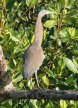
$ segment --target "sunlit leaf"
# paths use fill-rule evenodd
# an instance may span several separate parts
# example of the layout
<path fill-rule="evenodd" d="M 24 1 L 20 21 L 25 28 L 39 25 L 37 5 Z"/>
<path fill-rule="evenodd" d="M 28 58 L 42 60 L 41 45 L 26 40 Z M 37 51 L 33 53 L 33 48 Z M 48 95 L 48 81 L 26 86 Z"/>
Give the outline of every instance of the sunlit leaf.
<path fill-rule="evenodd" d="M 49 80 L 46 76 L 46 75 L 42 77 L 42 79 L 45 85 L 46 84 L 48 87 L 49 85 Z"/>
<path fill-rule="evenodd" d="M 22 75 L 18 76 L 15 80 L 14 78 L 12 82 L 15 83 L 16 83 L 22 80 L 23 78 L 23 76 Z"/>
<path fill-rule="evenodd" d="M 67 66 L 69 70 L 75 73 L 78 73 L 78 71 L 75 65 L 72 61 L 72 60 L 69 59 L 64 57 L 64 62 L 66 66 Z"/>
<path fill-rule="evenodd" d="M 37 2 L 39 0 L 26 0 L 26 3 L 29 8 L 33 7 Z"/>
<path fill-rule="evenodd" d="M 60 100 L 60 107 L 63 108 L 67 108 L 67 104 L 65 100 Z"/>
<path fill-rule="evenodd" d="M 49 20 L 45 22 L 44 26 L 47 28 L 52 28 L 55 24 L 56 26 L 56 21 L 54 20 Z"/>

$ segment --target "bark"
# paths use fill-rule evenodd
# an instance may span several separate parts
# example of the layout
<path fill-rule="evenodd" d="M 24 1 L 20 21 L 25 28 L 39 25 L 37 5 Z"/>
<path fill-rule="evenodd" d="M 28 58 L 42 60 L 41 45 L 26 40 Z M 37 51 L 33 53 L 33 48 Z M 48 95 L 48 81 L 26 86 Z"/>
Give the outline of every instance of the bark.
<path fill-rule="evenodd" d="M 37 88 L 39 89 L 27 90 L 20 90 L 10 91 L 6 91 L 2 93 L 0 93 L 0 102 L 1 102 L 8 99 L 35 99 L 39 100 L 43 99 L 54 100 L 61 100 L 59 99 L 68 100 L 78 100 L 78 91 L 73 91 L 61 90 L 57 91 L 48 89 L 43 89 Z"/>
<path fill-rule="evenodd" d="M 11 81 L 10 75 L 8 71 L 7 70 L 7 66 L 5 58 L 3 52 L 2 46 L 0 44 L 0 91 L 2 91 L 4 87 L 8 85 Z"/>
<path fill-rule="evenodd" d="M 11 80 L 9 72 L 7 71 L 7 72 L 3 74 L 5 75 L 0 75 L 0 91 L 7 85 L 11 82 Z"/>

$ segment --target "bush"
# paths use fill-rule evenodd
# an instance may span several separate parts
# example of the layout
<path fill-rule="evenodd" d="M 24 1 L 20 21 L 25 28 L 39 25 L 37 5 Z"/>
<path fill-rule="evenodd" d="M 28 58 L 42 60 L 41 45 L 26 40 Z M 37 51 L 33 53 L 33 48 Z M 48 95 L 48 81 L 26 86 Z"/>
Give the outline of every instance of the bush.
<path fill-rule="evenodd" d="M 78 88 L 78 19 L 77 21 L 78 15 L 78 1 L 76 0 L 26 0 L 7 0 L 3 2 L 3 7 L 1 3 L 0 4 L 0 26 L 1 30 L 0 37 L 0 44 L 2 45 L 7 62 L 8 68 L 11 74 L 14 86 L 15 86 L 20 89 L 25 89 L 24 84 L 26 85 L 26 89 L 31 89 L 37 86 L 36 82 L 33 77 L 32 81 L 32 85 L 31 86 L 31 81 L 22 80 L 22 61 L 23 55 L 28 46 L 33 42 L 34 38 L 34 34 L 35 24 L 37 17 L 38 14 L 41 10 L 46 9 L 51 11 L 55 13 L 54 15 L 49 15 L 44 17 L 42 21 L 43 23 L 44 29 L 44 33 L 42 45 L 46 57 L 43 63 L 38 72 L 38 75 L 40 87 L 45 88 L 43 87 L 55 90 L 77 90 Z M 65 108 L 77 108 L 77 102 L 73 101 L 62 101 L 64 100 L 53 102 L 55 101 L 45 100 L 47 101 L 42 100 L 40 101 L 30 99 L 32 100 L 16 100 L 18 101 L 11 100 L 4 102 L 0 104 L 1 108 L 12 108 L 10 107 L 17 108 L 37 108 L 35 107 L 42 108 L 60 108 L 58 107 Z"/>

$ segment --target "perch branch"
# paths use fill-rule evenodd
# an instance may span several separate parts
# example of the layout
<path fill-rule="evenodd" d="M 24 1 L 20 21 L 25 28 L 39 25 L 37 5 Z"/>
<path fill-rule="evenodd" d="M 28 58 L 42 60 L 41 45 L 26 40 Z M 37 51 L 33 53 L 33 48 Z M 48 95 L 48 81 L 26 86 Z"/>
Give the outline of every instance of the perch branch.
<path fill-rule="evenodd" d="M 61 90 L 57 91 L 48 89 L 35 89 L 31 90 L 22 90 L 8 91 L 10 92 L 6 91 L 2 93 L 0 93 L 0 102 L 1 102 L 8 99 L 38 99 L 38 100 L 42 99 L 57 100 L 63 99 L 64 100 L 78 100 L 78 91 L 73 91 Z"/>

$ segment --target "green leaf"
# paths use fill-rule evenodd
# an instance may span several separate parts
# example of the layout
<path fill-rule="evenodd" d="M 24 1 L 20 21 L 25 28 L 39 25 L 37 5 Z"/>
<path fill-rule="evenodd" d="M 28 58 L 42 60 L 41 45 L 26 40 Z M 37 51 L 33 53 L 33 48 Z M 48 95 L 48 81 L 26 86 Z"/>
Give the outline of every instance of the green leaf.
<path fill-rule="evenodd" d="M 39 0 L 26 0 L 26 3 L 29 8 L 33 7 L 37 2 Z"/>
<path fill-rule="evenodd" d="M 16 46 L 13 51 L 14 54 L 20 52 L 21 50 L 22 49 L 18 46 Z"/>
<path fill-rule="evenodd" d="M 16 67 L 16 61 L 17 60 L 13 59 L 13 62 Z"/>
<path fill-rule="evenodd" d="M 74 84 L 75 82 L 74 77 L 75 76 L 71 75 L 66 79 L 66 83 L 69 84 Z"/>
<path fill-rule="evenodd" d="M 18 42 L 19 42 L 21 41 L 12 35 L 12 31 L 6 30 L 6 34 L 9 35 L 10 35 L 10 37 L 13 41 Z"/>
<path fill-rule="evenodd" d="M 76 0 L 71 0 L 73 1 L 69 0 L 65 0 L 65 7 L 67 8 L 71 8 L 74 3 Z"/>
<path fill-rule="evenodd" d="M 51 77 L 55 78 L 55 76 L 51 70 L 47 68 L 45 68 L 45 70 L 49 77 Z"/>
<path fill-rule="evenodd" d="M 67 30 L 67 31 L 72 39 L 74 39 L 75 38 L 77 33 L 76 29 L 72 27 L 71 29 L 70 26 Z"/>
<path fill-rule="evenodd" d="M 60 104 L 61 108 L 67 108 L 67 104 L 65 100 L 60 100 Z"/>
<path fill-rule="evenodd" d="M 23 76 L 22 75 L 18 76 L 15 80 L 14 78 L 12 82 L 15 83 L 16 83 L 22 80 L 23 78 Z"/>
<path fill-rule="evenodd" d="M 73 57 L 73 62 L 76 67 L 77 68 L 78 68 L 78 64 L 74 58 Z"/>
<path fill-rule="evenodd" d="M 14 2 L 14 6 L 17 7 L 18 6 L 18 2 L 16 2 L 18 1 Z"/>
<path fill-rule="evenodd" d="M 72 61 L 72 60 L 69 59 L 64 57 L 63 59 L 65 64 L 68 68 L 69 70 L 75 73 L 78 73 L 78 71 L 76 67 Z"/>
<path fill-rule="evenodd" d="M 49 80 L 46 76 L 46 75 L 42 77 L 42 79 L 45 85 L 46 84 L 48 87 L 49 85 Z"/>
<path fill-rule="evenodd" d="M 16 42 L 20 42 L 20 40 L 15 37 L 11 35 L 12 36 L 10 36 L 12 40 Z"/>
<path fill-rule="evenodd" d="M 32 81 L 32 78 L 30 78 L 30 79 L 27 83 L 29 88 L 32 89 L 34 86 L 35 82 Z"/>
<path fill-rule="evenodd" d="M 69 16 L 64 16 L 62 20 L 63 24 L 67 24 L 71 25 L 73 21 L 74 22 L 75 22 L 75 18 L 74 18 L 70 16 L 68 17 Z"/>
<path fill-rule="evenodd" d="M 46 28 L 52 28 L 55 24 L 56 26 L 56 21 L 54 20 L 49 20 L 45 22 L 44 25 Z"/>

